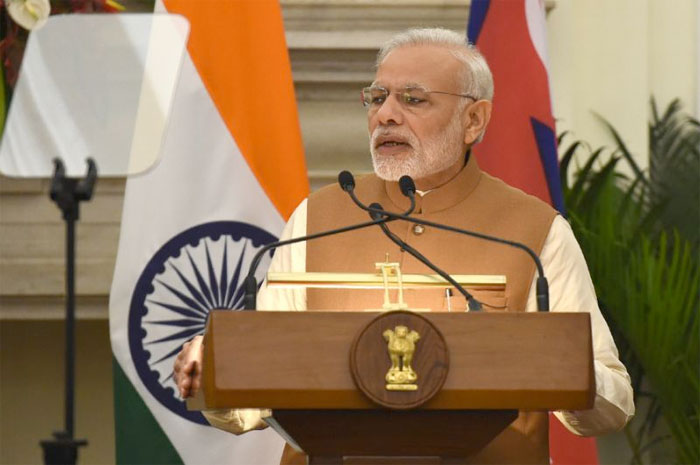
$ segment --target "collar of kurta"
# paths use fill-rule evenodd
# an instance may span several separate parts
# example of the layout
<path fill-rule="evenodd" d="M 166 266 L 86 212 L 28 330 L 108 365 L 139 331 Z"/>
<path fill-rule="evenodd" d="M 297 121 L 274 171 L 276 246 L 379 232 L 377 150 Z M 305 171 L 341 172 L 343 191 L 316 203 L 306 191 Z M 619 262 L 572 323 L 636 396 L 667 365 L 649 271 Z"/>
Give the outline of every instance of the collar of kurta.
<path fill-rule="evenodd" d="M 482 174 L 475 157 L 471 156 L 467 152 L 467 162 L 462 170 L 452 179 L 445 184 L 429 191 L 421 195 L 416 195 L 416 207 L 413 214 L 428 214 L 441 211 L 453 207 L 465 199 L 471 194 L 478 184 L 481 178 Z M 387 194 L 391 201 L 398 210 L 405 210 L 409 207 L 410 203 L 409 199 L 402 194 L 398 182 L 386 181 L 384 182 Z"/>

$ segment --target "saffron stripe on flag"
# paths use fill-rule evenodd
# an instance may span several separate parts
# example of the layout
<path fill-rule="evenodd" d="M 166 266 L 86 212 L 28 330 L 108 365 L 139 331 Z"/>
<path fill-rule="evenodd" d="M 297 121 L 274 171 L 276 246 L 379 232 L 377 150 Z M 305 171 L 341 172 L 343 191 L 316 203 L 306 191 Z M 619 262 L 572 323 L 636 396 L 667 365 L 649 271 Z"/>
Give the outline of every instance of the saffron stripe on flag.
<path fill-rule="evenodd" d="M 188 48 L 203 81 L 223 119 L 254 174 L 283 217 L 287 219 L 298 204 L 308 193 L 307 175 L 289 58 L 283 32 L 284 28 L 279 4 L 276 0 L 195 2 L 191 0 L 164 0 L 169 12 L 182 14 L 190 20 L 192 27 Z"/>

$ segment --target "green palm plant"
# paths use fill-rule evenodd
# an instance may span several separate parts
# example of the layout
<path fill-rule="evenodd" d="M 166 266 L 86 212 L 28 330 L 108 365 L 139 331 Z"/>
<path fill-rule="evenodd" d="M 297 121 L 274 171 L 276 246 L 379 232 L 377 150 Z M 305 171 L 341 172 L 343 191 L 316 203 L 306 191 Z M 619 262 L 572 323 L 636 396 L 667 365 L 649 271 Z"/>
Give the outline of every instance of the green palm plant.
<path fill-rule="evenodd" d="M 649 406 L 643 419 L 628 427 L 626 433 L 633 452 L 633 463 L 642 463 L 646 452 L 672 444 L 676 463 L 700 463 L 700 321 L 698 317 L 700 298 L 700 268 L 697 255 L 700 230 L 700 128 L 697 121 L 681 113 L 680 104 L 674 101 L 662 115 L 652 100 L 652 118 L 650 124 L 650 163 L 648 172 L 640 169 L 620 136 L 609 123 L 604 122 L 617 142 L 617 147 L 609 157 L 603 149 L 592 150 L 580 141 L 573 142 L 565 149 L 560 165 L 565 200 L 572 226 L 587 259 L 602 309 L 610 325 L 632 379 L 636 397 L 648 399 Z M 619 162 L 627 163 L 635 175 L 630 178 L 619 173 Z M 574 168 L 575 154 L 586 151 L 585 163 Z M 659 435 L 656 427 L 661 417 L 669 433 Z"/>
<path fill-rule="evenodd" d="M 700 122 L 682 112 L 680 100 L 673 100 L 663 113 L 659 113 L 656 103 L 652 98 L 651 105 L 651 120 L 649 124 L 649 171 L 647 176 L 642 172 L 623 140 L 614 127 L 601 118 L 601 120 L 616 141 L 618 151 L 630 166 L 638 179 L 648 188 L 644 199 L 659 209 L 658 226 L 668 231 L 675 228 L 691 242 L 696 251 L 700 241 L 700 154 Z"/>

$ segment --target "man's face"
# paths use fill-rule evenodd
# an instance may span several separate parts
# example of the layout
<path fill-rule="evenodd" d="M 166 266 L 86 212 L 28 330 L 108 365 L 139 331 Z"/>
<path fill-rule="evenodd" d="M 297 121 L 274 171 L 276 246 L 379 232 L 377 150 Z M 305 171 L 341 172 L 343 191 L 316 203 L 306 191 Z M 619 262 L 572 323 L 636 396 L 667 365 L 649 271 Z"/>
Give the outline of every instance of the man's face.
<path fill-rule="evenodd" d="M 461 97 L 432 93 L 426 94 L 426 101 L 414 104 L 401 101 L 402 89 L 417 87 L 432 91 L 438 91 L 459 94 L 464 92 L 458 81 L 462 65 L 446 48 L 435 46 L 408 46 L 393 50 L 379 67 L 373 85 L 385 88 L 390 92 L 388 98 L 380 104 L 370 105 L 368 115 L 368 125 L 371 138 L 370 146 L 375 172 L 381 178 L 394 181 L 406 174 L 417 180 L 439 175 L 446 172 L 459 172 L 465 152 L 463 115 Z"/>

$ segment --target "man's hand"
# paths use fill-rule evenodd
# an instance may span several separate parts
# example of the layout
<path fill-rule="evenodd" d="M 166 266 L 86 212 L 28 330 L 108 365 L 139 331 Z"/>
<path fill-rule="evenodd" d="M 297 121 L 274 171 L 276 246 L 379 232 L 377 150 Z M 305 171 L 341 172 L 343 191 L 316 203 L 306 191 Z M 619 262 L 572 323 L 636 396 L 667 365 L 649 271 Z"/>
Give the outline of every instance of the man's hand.
<path fill-rule="evenodd" d="M 203 355 L 203 336 L 196 336 L 190 341 L 184 344 L 174 363 L 174 379 L 177 385 L 180 395 L 183 399 L 194 396 L 200 387 L 201 381 L 201 374 Z"/>

